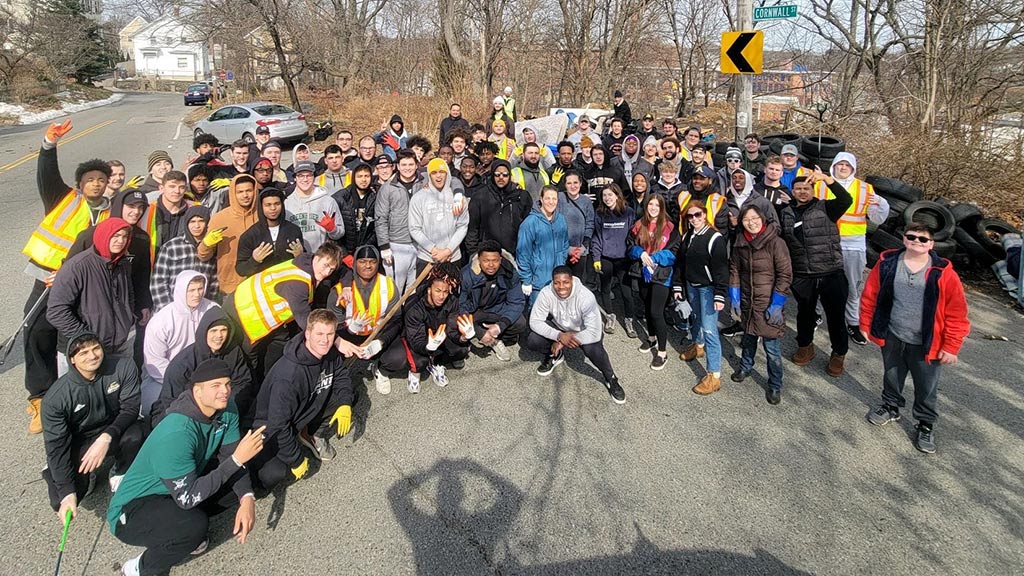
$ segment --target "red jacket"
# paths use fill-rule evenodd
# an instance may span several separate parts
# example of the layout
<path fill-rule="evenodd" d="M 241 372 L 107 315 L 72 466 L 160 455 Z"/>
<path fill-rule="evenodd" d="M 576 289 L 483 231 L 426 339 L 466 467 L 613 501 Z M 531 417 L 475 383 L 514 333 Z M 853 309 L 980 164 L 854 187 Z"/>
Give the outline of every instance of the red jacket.
<path fill-rule="evenodd" d="M 956 355 L 970 331 L 965 295 L 962 283 L 949 260 L 941 257 L 931 252 L 932 261 L 927 271 L 924 304 L 922 312 L 922 327 L 923 345 L 927 351 L 926 360 L 937 361 L 941 351 Z M 861 297 L 860 326 L 872 341 L 881 346 L 885 344 L 893 301 L 893 285 L 899 258 L 905 249 L 883 251 L 878 262 L 869 275 Z"/>

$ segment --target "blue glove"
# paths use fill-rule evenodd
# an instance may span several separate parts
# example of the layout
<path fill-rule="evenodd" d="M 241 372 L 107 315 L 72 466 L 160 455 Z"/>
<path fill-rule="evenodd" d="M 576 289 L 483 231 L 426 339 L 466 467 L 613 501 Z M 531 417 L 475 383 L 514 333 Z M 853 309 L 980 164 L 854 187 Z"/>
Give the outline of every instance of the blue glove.
<path fill-rule="evenodd" d="M 777 292 L 773 292 L 771 303 L 767 310 L 765 312 L 765 318 L 769 325 L 778 327 L 784 325 L 783 308 L 786 301 L 786 296 Z"/>
<path fill-rule="evenodd" d="M 741 322 L 741 307 L 740 309 L 741 292 L 740 287 L 729 287 L 729 294 L 731 307 L 730 310 L 730 316 L 737 322 Z"/>

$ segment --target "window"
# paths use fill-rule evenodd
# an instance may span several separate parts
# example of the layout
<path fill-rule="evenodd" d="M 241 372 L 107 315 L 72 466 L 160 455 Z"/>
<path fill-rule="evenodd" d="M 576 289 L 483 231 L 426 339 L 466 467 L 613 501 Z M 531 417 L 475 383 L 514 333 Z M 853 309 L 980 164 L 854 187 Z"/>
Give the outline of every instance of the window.
<path fill-rule="evenodd" d="M 230 119 L 235 107 L 227 107 L 217 111 L 212 115 L 209 118 L 210 121 L 219 121 L 223 120 Z"/>
<path fill-rule="evenodd" d="M 272 104 L 267 104 L 265 105 L 254 106 L 253 109 L 256 113 L 262 116 L 273 116 L 290 114 L 295 112 L 290 108 L 282 105 Z"/>
<path fill-rule="evenodd" d="M 177 60 L 177 69 L 187 69 L 189 66 L 189 59 L 186 57 L 178 57 Z"/>

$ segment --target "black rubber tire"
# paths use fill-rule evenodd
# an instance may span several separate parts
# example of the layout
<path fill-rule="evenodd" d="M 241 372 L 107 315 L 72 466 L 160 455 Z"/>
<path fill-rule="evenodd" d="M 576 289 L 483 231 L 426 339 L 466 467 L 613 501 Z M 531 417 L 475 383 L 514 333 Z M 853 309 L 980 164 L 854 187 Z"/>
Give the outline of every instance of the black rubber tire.
<path fill-rule="evenodd" d="M 933 245 L 933 250 L 940 256 L 944 258 L 951 259 L 955 256 L 957 244 L 951 240 L 945 241 L 935 241 Z"/>
<path fill-rule="evenodd" d="M 1020 231 L 1012 225 L 1000 219 L 982 219 L 977 222 L 975 229 L 976 230 L 975 239 L 992 254 L 1000 259 L 1005 258 L 1005 252 L 1001 243 L 1002 234 L 1013 233 L 1020 233 Z"/>
<path fill-rule="evenodd" d="M 724 155 L 730 147 L 739 147 L 736 143 L 732 142 L 728 142 L 716 141 L 714 147 L 714 153 Z"/>
<path fill-rule="evenodd" d="M 799 147 L 802 153 L 809 156 L 824 157 L 830 157 L 834 158 L 838 153 L 845 151 L 846 147 L 845 143 L 841 138 L 823 135 L 820 138 L 820 149 L 819 146 L 819 137 L 816 135 L 802 137 Z"/>
<path fill-rule="evenodd" d="M 996 257 L 973 237 L 963 227 L 959 227 L 954 231 L 952 239 L 958 244 L 961 251 L 965 253 L 970 259 L 972 264 L 980 268 L 987 268 L 997 261 Z"/>
<path fill-rule="evenodd" d="M 725 158 L 724 154 L 719 154 L 712 151 L 712 162 L 716 170 L 721 167 L 725 166 Z"/>
<path fill-rule="evenodd" d="M 825 174 L 831 174 L 831 167 L 835 157 L 829 156 L 818 157 L 812 156 L 808 156 L 806 166 L 812 168 L 815 166 L 819 166 Z"/>
<path fill-rule="evenodd" d="M 873 186 L 877 192 L 887 198 L 899 199 L 908 202 L 914 202 L 920 200 L 924 197 L 924 192 L 920 189 L 897 179 L 875 176 L 869 176 L 864 180 Z"/>
<path fill-rule="evenodd" d="M 780 155 L 784 142 L 780 140 L 771 140 L 768 145 L 769 153 L 775 155 Z"/>
<path fill-rule="evenodd" d="M 880 252 L 871 246 L 869 244 L 866 251 L 866 261 L 868 268 L 874 268 L 878 261 L 880 257 Z"/>
<path fill-rule="evenodd" d="M 903 213 L 904 223 L 921 222 L 928 225 L 936 244 L 947 241 L 952 235 L 956 227 L 954 216 L 947 207 L 934 201 L 921 200 L 911 204 Z"/>
<path fill-rule="evenodd" d="M 875 246 L 879 252 L 890 249 L 899 249 L 903 247 L 903 243 L 900 235 L 891 232 L 879 227 L 869 238 L 870 245 Z"/>
<path fill-rule="evenodd" d="M 968 203 L 959 203 L 950 206 L 950 210 L 954 217 L 955 222 L 958 226 L 973 223 L 984 216 L 976 204 Z"/>
<path fill-rule="evenodd" d="M 765 154 L 767 155 L 771 153 L 770 145 L 767 143 L 762 143 L 759 147 L 761 153 Z"/>
<path fill-rule="evenodd" d="M 765 142 L 775 140 L 783 141 L 783 144 L 793 144 L 798 146 L 802 138 L 802 135 L 795 133 L 776 133 L 763 136 L 761 139 Z"/>
<path fill-rule="evenodd" d="M 903 218 L 903 214 L 910 205 L 910 203 L 899 199 L 885 199 L 889 202 L 890 210 L 888 218 L 883 226 L 888 225 L 893 228 L 902 226 L 904 222 Z"/>

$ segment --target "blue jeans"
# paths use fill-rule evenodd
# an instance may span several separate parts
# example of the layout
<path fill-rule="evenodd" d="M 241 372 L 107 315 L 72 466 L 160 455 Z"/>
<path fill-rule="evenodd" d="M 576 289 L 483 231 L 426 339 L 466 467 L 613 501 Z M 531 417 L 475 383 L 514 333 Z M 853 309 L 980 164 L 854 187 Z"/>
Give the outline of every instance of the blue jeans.
<path fill-rule="evenodd" d="M 783 368 L 779 338 L 763 338 L 762 343 L 767 359 L 769 385 L 772 390 L 781 391 L 783 374 Z M 752 371 L 757 348 L 758 337 L 754 335 L 744 334 L 741 343 L 742 350 L 741 365 L 741 371 L 746 372 Z"/>
<path fill-rule="evenodd" d="M 690 324 L 690 329 L 693 341 L 697 344 L 705 347 L 706 371 L 711 372 L 721 372 L 721 355 L 722 349 L 717 325 L 718 313 L 714 308 L 714 292 L 713 287 L 697 287 L 687 283 L 688 300 L 693 310 L 692 320 Z"/>

